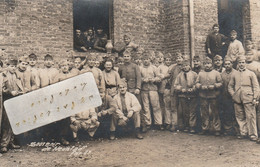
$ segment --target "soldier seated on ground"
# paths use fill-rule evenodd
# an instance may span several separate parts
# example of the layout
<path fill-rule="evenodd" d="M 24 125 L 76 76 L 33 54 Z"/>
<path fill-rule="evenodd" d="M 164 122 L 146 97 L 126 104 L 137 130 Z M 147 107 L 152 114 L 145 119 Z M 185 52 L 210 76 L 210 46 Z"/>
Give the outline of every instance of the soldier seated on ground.
<path fill-rule="evenodd" d="M 138 100 L 135 95 L 129 92 L 127 92 L 127 84 L 125 81 L 121 80 L 119 84 L 119 94 L 115 95 L 114 99 L 116 103 L 116 107 L 117 107 L 116 111 L 112 116 L 111 124 L 110 129 L 110 139 L 113 140 L 115 139 L 115 135 L 116 127 L 119 126 L 127 126 L 129 122 L 133 121 L 134 123 L 136 138 L 140 139 L 144 139 L 140 132 L 140 114 L 141 106 Z"/>
<path fill-rule="evenodd" d="M 70 117 L 71 121 L 70 127 L 73 133 L 73 137 L 74 141 L 78 141 L 78 136 L 77 134 L 78 130 L 82 129 L 88 132 L 89 136 L 92 138 L 94 135 L 96 131 L 100 124 L 97 117 L 97 113 L 95 112 L 95 108 L 92 108 L 87 110 Z"/>

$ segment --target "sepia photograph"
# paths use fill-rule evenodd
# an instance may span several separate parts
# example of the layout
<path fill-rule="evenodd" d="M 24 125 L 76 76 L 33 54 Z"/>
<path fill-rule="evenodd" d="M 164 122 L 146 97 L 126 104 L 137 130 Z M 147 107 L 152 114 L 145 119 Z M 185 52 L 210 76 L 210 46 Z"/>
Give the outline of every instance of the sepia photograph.
<path fill-rule="evenodd" d="M 0 167 L 177 167 L 260 167 L 260 162 L 260 80 L 260 0 L 0 0 Z"/>

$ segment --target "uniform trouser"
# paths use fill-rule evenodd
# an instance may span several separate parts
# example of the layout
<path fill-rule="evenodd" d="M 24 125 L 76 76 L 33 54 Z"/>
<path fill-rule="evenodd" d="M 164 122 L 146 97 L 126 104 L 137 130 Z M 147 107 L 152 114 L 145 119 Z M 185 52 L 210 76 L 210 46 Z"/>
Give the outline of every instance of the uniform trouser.
<path fill-rule="evenodd" d="M 153 114 L 154 120 L 154 124 L 157 125 L 162 125 L 162 114 L 159 102 L 159 96 L 157 91 L 142 91 L 141 94 L 141 96 L 143 104 L 143 109 L 142 116 L 143 124 L 146 125 L 151 125 L 152 122 L 151 117 L 150 105 L 151 103 Z"/>
<path fill-rule="evenodd" d="M 257 106 L 256 111 L 256 115 L 257 123 L 258 135 L 260 132 L 260 102 Z"/>
<path fill-rule="evenodd" d="M 217 99 L 215 98 L 201 98 L 200 100 L 201 106 L 201 110 L 202 126 L 202 130 L 210 130 L 212 127 L 214 131 L 220 131 L 221 129 L 221 124 L 219 116 L 219 113 L 217 105 Z M 212 116 L 212 121 L 210 121 L 210 116 Z M 210 112 L 210 108 L 211 110 L 211 115 Z"/>
<path fill-rule="evenodd" d="M 222 110 L 221 119 L 221 123 L 224 131 L 229 132 L 231 132 L 234 127 L 235 131 L 237 127 L 237 120 L 236 122 L 234 107 L 232 99 L 231 101 L 231 96 L 230 98 L 225 98 L 223 99 L 221 104 L 222 108 L 223 112 Z"/>
<path fill-rule="evenodd" d="M 178 110 L 178 124 L 179 128 L 190 128 L 194 129 L 196 125 L 196 107 L 197 99 L 194 97 L 189 98 L 187 97 L 179 97 L 179 100 L 181 108 L 182 109 Z"/>
<path fill-rule="evenodd" d="M 164 122 L 166 124 L 171 125 L 173 121 L 174 118 L 175 120 L 177 116 L 173 114 L 171 107 L 171 100 L 170 89 L 165 89 L 164 92 L 163 96 L 164 110 L 162 110 L 163 114 Z"/>
<path fill-rule="evenodd" d="M 14 137 L 9 121 L 5 110 L 3 110 L 2 123 L 2 128 L 1 143 L 1 147 L 8 147 L 8 145 L 14 141 Z"/>
<path fill-rule="evenodd" d="M 135 128 L 140 128 L 140 122 L 141 124 L 140 116 L 140 112 L 134 112 L 132 118 L 131 116 L 130 121 L 132 120 L 134 123 Z M 116 127 L 118 124 L 118 122 L 120 118 L 117 118 L 119 117 L 115 114 L 112 114 L 111 122 L 110 127 L 110 131 L 116 131 Z"/>
<path fill-rule="evenodd" d="M 240 134 L 243 135 L 255 136 L 258 137 L 257 131 L 256 120 L 256 106 L 251 103 L 241 104 L 243 103 L 234 103 L 235 113 L 236 118 L 240 129 Z"/>
<path fill-rule="evenodd" d="M 171 104 L 171 110 L 172 114 L 171 112 L 172 117 L 170 118 L 172 118 L 171 121 L 172 126 L 175 126 L 175 128 L 178 124 L 177 119 L 178 121 L 177 112 L 179 108 L 179 102 L 177 93 L 174 92 L 170 97 L 171 102 L 170 106 Z"/>

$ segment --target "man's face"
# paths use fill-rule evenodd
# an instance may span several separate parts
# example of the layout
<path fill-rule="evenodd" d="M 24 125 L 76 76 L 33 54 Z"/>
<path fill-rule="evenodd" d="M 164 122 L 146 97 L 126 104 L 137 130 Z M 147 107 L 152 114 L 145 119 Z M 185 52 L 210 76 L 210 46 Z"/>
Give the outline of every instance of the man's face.
<path fill-rule="evenodd" d="M 245 64 L 246 64 L 245 60 L 241 60 L 239 61 L 238 62 L 238 68 L 240 69 L 244 69 L 245 68 Z"/>
<path fill-rule="evenodd" d="M 124 65 L 124 60 L 118 60 L 118 65 L 121 65 L 119 66 Z"/>
<path fill-rule="evenodd" d="M 230 71 L 231 70 L 233 65 L 232 65 L 231 61 L 225 61 L 224 66 L 227 71 Z"/>
<path fill-rule="evenodd" d="M 237 38 L 237 34 L 236 33 L 232 33 L 231 36 L 231 40 L 233 41 Z"/>
<path fill-rule="evenodd" d="M 68 58 L 68 63 L 69 69 L 72 69 L 74 65 L 73 59 L 71 57 L 69 60 Z"/>
<path fill-rule="evenodd" d="M 36 65 L 37 61 L 35 58 L 29 58 L 29 64 L 32 68 L 33 67 Z"/>
<path fill-rule="evenodd" d="M 131 39 L 127 36 L 125 36 L 124 39 L 125 44 L 128 45 L 131 41 Z"/>
<path fill-rule="evenodd" d="M 190 65 L 188 64 L 184 64 L 182 68 L 184 72 L 188 72 L 190 69 Z"/>
<path fill-rule="evenodd" d="M 77 58 L 76 60 L 75 58 L 74 64 L 75 68 L 80 69 L 81 64 L 81 60 Z"/>
<path fill-rule="evenodd" d="M 141 65 L 142 63 L 142 59 L 141 58 L 137 58 L 136 60 L 135 58 L 135 62 L 137 65 Z"/>
<path fill-rule="evenodd" d="M 164 57 L 160 55 L 158 58 L 157 58 L 159 63 L 162 63 L 164 61 Z"/>
<path fill-rule="evenodd" d="M 16 69 L 16 65 L 13 65 L 11 64 L 7 66 L 7 70 L 12 74 L 14 74 Z"/>
<path fill-rule="evenodd" d="M 124 93 L 125 95 L 127 91 L 127 87 L 124 85 L 119 85 L 119 88 L 120 94 L 124 95 Z"/>
<path fill-rule="evenodd" d="M 182 64 L 183 58 L 181 56 L 177 56 L 176 62 L 178 65 Z"/>
<path fill-rule="evenodd" d="M 106 71 L 109 72 L 112 70 L 112 65 L 113 67 L 112 62 L 107 61 L 104 66 Z"/>
<path fill-rule="evenodd" d="M 48 68 L 52 67 L 53 61 L 52 59 L 48 58 L 46 59 L 45 59 L 44 63 L 47 68 Z"/>
<path fill-rule="evenodd" d="M 96 59 L 95 64 L 94 66 L 98 68 L 100 65 L 100 61 L 97 61 Z"/>
<path fill-rule="evenodd" d="M 97 29 L 97 34 L 101 35 L 103 33 L 103 29 Z"/>
<path fill-rule="evenodd" d="M 76 30 L 76 35 L 79 37 L 81 33 L 81 31 L 80 30 Z"/>
<path fill-rule="evenodd" d="M 251 50 L 253 47 L 253 45 L 251 44 L 247 44 L 246 46 L 246 50 Z"/>
<path fill-rule="evenodd" d="M 100 92 L 100 96 L 103 101 L 105 97 L 105 93 L 104 92 Z"/>
<path fill-rule="evenodd" d="M 96 60 L 94 59 L 90 59 L 86 62 L 88 62 L 88 66 L 90 67 L 94 67 L 95 65 Z"/>
<path fill-rule="evenodd" d="M 24 61 L 22 61 L 18 64 L 20 65 L 18 66 L 21 71 L 25 71 L 27 67 L 27 65 L 28 63 Z"/>
<path fill-rule="evenodd" d="M 153 64 L 157 67 L 159 67 L 160 64 L 158 60 L 156 60 L 156 62 L 155 60 Z"/>
<path fill-rule="evenodd" d="M 165 64 L 166 66 L 170 66 L 172 62 L 171 59 L 172 58 L 166 58 L 165 60 Z"/>
<path fill-rule="evenodd" d="M 143 59 L 143 63 L 145 66 L 149 66 L 150 64 L 150 59 L 149 58 L 145 58 Z"/>
<path fill-rule="evenodd" d="M 253 53 L 250 52 L 245 55 L 246 59 L 246 62 L 252 62 L 254 58 L 254 57 Z"/>
<path fill-rule="evenodd" d="M 60 67 L 63 73 L 68 73 L 69 69 L 69 64 L 67 63 L 65 63 L 60 66 Z"/>
<path fill-rule="evenodd" d="M 222 60 L 218 59 L 216 60 L 214 60 L 214 64 L 217 68 L 218 67 L 222 66 L 223 62 Z"/>
<path fill-rule="evenodd" d="M 196 68 L 200 67 L 201 63 L 199 60 L 193 60 L 194 66 Z"/>
<path fill-rule="evenodd" d="M 219 27 L 214 27 L 213 30 L 216 34 L 217 33 L 219 32 Z"/>
<path fill-rule="evenodd" d="M 83 33 L 85 37 L 88 36 L 88 31 L 86 31 Z"/>
<path fill-rule="evenodd" d="M 92 36 L 93 34 L 93 30 L 91 29 L 88 30 L 88 35 Z"/>
<path fill-rule="evenodd" d="M 131 61 L 131 58 L 130 54 L 124 54 L 123 56 L 125 64 L 126 63 L 127 63 Z"/>
<path fill-rule="evenodd" d="M 212 67 L 212 63 L 208 62 L 206 62 L 204 66 L 205 66 L 205 70 L 210 70 Z"/>

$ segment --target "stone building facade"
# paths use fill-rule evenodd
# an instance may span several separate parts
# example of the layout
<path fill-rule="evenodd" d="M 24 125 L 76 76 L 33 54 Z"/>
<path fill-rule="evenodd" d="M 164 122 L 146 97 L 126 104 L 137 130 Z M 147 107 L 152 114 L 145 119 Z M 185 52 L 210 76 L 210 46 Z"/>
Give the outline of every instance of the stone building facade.
<path fill-rule="evenodd" d="M 207 34 L 210 32 L 213 24 L 218 22 L 220 0 L 126 0 L 112 0 L 111 29 L 111 37 L 114 43 L 123 40 L 123 34 L 131 34 L 132 40 L 146 50 L 160 51 L 173 54 L 178 50 L 187 55 L 196 55 L 205 56 L 205 42 Z M 34 52 L 41 57 L 48 53 L 55 55 L 56 59 L 61 59 L 65 56 L 67 51 L 73 50 L 73 4 L 73 0 L 0 0 L 0 48 L 5 50 L 7 54 L 14 54 L 18 56 Z M 243 40 L 250 39 L 256 44 L 260 41 L 260 0 L 235 0 L 240 2 L 244 5 L 241 12 L 243 15 Z M 81 53 L 74 53 L 76 55 Z"/>

